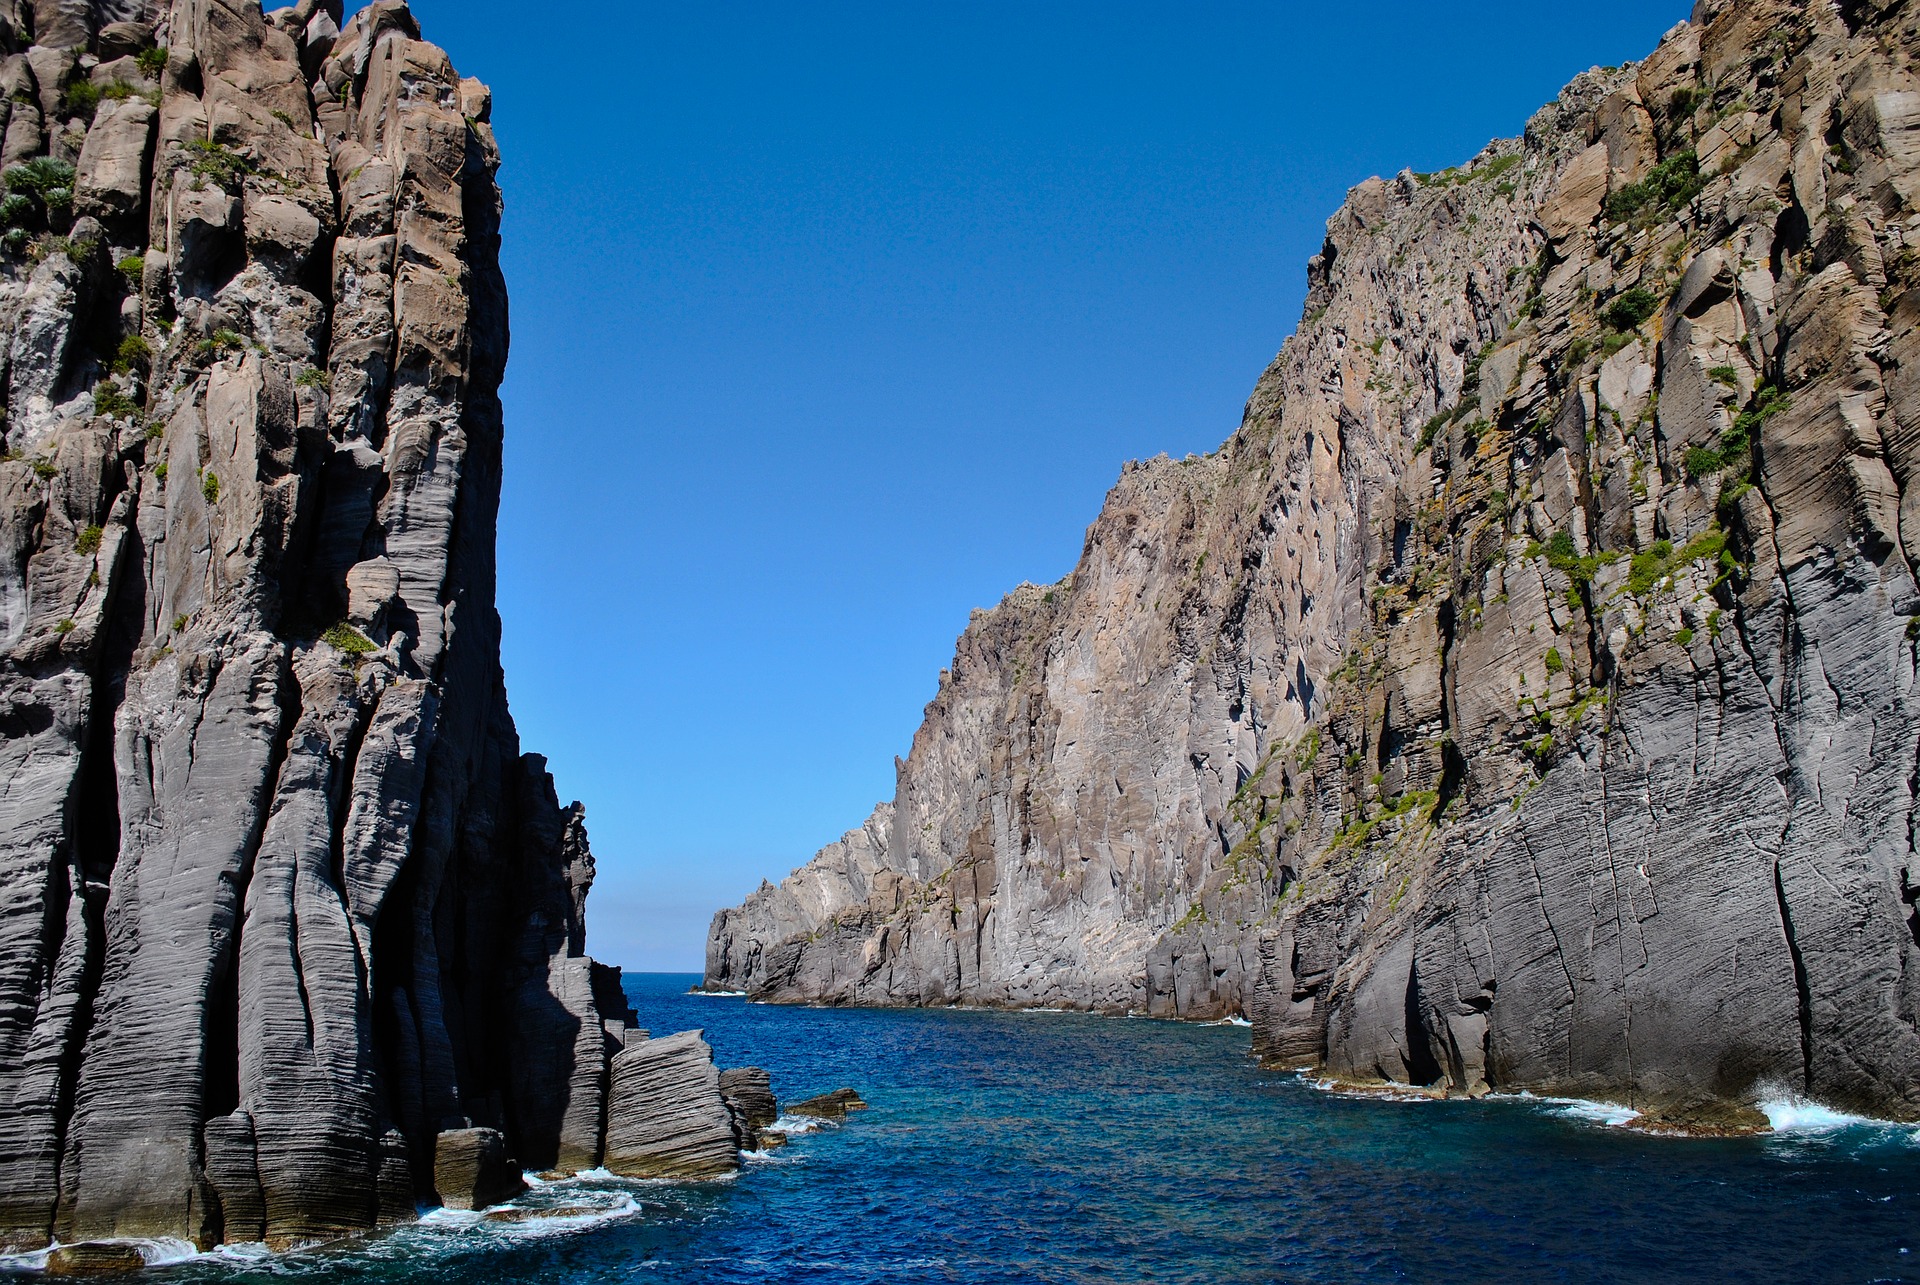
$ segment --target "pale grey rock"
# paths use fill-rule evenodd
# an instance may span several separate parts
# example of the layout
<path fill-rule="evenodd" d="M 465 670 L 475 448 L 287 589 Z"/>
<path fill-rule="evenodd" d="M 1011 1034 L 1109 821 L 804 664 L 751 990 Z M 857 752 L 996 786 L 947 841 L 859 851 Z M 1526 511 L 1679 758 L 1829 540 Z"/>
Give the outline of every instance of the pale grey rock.
<path fill-rule="evenodd" d="M 712 1051 L 697 1030 L 635 1043 L 613 1059 L 603 1165 L 616 1175 L 638 1178 L 714 1178 L 733 1171 L 738 1163 L 732 1116 L 721 1093 L 719 1075 L 712 1062 Z"/>
<path fill-rule="evenodd" d="M 349 570 L 346 577 L 347 603 L 347 616 L 349 620 L 376 630 L 388 606 L 397 596 L 400 586 L 399 572 L 388 559 L 381 557 L 358 563 Z"/>
<path fill-rule="evenodd" d="M 144 210 L 148 187 L 157 108 L 138 97 L 102 103 L 77 158 L 74 203 L 75 211 L 97 217 L 109 224 L 136 217 Z"/>
<path fill-rule="evenodd" d="M 1269 1063 L 1466 1095 L 1519 1089 L 1625 1100 L 1682 1129 L 1751 1127 L 1755 1098 L 1784 1089 L 1875 1116 L 1920 1119 L 1920 871 L 1913 858 L 1920 487 L 1920 155 L 1912 6 L 1813 7 L 1776 0 L 1705 4 L 1640 66 L 1582 74 L 1525 131 L 1448 174 L 1357 186 L 1310 266 L 1306 319 L 1254 390 L 1240 430 L 1212 457 L 1128 465 L 1068 578 L 975 614 L 899 773 L 895 797 L 865 829 L 713 921 L 705 985 L 787 1002 L 1071 1007 L 1198 1018 L 1243 1014 Z M 1690 146 L 1701 164 L 1697 189 L 1661 194 L 1638 185 Z M 1639 289 L 1660 306 L 1635 333 L 1613 335 L 1610 304 Z"/>

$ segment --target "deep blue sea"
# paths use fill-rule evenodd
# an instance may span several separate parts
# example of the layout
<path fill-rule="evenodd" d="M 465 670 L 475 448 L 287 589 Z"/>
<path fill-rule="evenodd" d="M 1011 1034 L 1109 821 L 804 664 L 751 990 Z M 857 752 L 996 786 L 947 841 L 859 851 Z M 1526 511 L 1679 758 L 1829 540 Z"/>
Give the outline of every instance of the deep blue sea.
<path fill-rule="evenodd" d="M 515 1225 L 444 1213 L 356 1248 L 250 1260 L 227 1251 L 149 1273 L 169 1283 L 316 1280 L 439 1282 L 1062 1282 L 1581 1282 L 1920 1282 L 1920 1132 L 1804 1110 L 1780 1116 L 1789 1129 L 1757 1140 L 1653 1139 L 1616 1126 L 1621 1114 L 1588 1105 L 1520 1099 L 1434 1103 L 1342 1098 L 1253 1065 L 1247 1030 L 1063 1014 L 791 1009 L 685 994 L 694 976 L 639 975 L 626 983 L 643 1025 L 657 1034 L 703 1027 L 722 1065 L 764 1064 L 783 1101 L 848 1085 L 862 1092 L 872 1108 L 749 1162 L 734 1181 L 694 1186 L 581 1179 L 536 1190 L 521 1204 L 601 1211 Z"/>

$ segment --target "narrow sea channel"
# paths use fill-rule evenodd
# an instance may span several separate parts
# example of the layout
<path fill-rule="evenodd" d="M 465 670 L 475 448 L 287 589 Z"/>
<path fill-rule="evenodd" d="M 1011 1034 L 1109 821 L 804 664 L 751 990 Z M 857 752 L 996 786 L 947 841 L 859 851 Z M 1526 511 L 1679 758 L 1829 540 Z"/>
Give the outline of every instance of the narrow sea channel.
<path fill-rule="evenodd" d="M 1575 1104 L 1519 1100 L 1437 1103 L 1344 1099 L 1251 1063 L 1247 1030 L 1059 1014 L 791 1009 L 685 994 L 693 976 L 636 975 L 627 984 L 643 1024 L 656 1033 L 704 1027 L 722 1064 L 764 1064 L 783 1100 L 851 1085 L 872 1108 L 750 1163 L 735 1181 L 696 1187 L 580 1180 L 537 1190 L 522 1204 L 574 1212 L 512 1223 L 447 1213 L 351 1250 L 251 1260 L 229 1251 L 150 1274 L 169 1283 L 328 1280 L 435 1282 L 1062 1282 L 1624 1282 L 1920 1282 L 1920 1131 L 1801 1111 L 1768 1138 L 1698 1141 L 1649 1138 L 1608 1123 L 1619 1115 Z"/>

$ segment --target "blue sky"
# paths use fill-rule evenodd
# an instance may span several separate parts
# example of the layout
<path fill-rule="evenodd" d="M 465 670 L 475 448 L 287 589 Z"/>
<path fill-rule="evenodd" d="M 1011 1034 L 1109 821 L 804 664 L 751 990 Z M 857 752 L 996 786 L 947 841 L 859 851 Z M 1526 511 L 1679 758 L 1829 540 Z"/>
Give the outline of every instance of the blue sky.
<path fill-rule="evenodd" d="M 563 799 L 583 798 L 599 866 L 588 945 L 599 958 L 637 970 L 698 970 L 709 916 L 860 822 L 883 797 L 970 610 L 1070 571 L 1104 494 L 1127 458 L 1211 451 L 1233 430 L 1255 379 L 1299 318 L 1306 263 L 1347 188 L 1371 175 L 1444 168 L 1511 134 L 1579 70 L 1643 56 L 1689 8 L 1682 0 L 1329 6 L 1294 3 L 712 3 L 534 6 L 487 0 L 413 0 L 426 35 L 493 88 L 507 210 L 504 261 L 514 307 L 499 589 L 510 697 L 526 748 L 548 755 Z"/>

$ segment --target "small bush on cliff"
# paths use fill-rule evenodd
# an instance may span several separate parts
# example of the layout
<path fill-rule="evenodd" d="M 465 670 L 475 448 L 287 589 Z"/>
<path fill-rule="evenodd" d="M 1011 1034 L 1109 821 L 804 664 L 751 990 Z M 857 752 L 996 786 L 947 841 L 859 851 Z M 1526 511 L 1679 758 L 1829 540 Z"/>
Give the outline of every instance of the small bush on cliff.
<path fill-rule="evenodd" d="M 96 525 L 85 528 L 76 538 L 76 552 L 82 555 L 92 555 L 99 550 L 105 532 L 102 527 Z"/>
<path fill-rule="evenodd" d="M 95 387 L 93 396 L 96 415 L 111 419 L 131 419 L 139 414 L 140 406 L 109 379 L 100 381 Z"/>
<path fill-rule="evenodd" d="M 1705 186 L 1696 153 L 1687 151 L 1674 156 L 1656 166 L 1644 181 L 1623 187 L 1607 196 L 1603 209 L 1606 217 L 1612 223 L 1633 223 L 1640 226 L 1648 226 L 1677 211 L 1692 201 Z"/>
<path fill-rule="evenodd" d="M 218 501 L 220 494 L 220 483 L 217 475 L 211 472 L 202 474 L 201 485 L 202 494 L 208 504 L 212 504 Z"/>
<path fill-rule="evenodd" d="M 69 86 L 63 94 L 61 106 L 66 115 L 91 121 L 95 114 L 104 96 L 102 88 L 86 80 L 77 80 Z"/>
<path fill-rule="evenodd" d="M 1688 473 L 1697 479 L 1712 476 L 1739 462 L 1751 458 L 1752 448 L 1767 420 L 1791 407 L 1791 398 L 1776 385 L 1770 382 L 1758 388 L 1750 405 L 1736 416 L 1731 427 L 1721 435 L 1714 447 L 1693 447 L 1688 451 L 1685 462 Z"/>
<path fill-rule="evenodd" d="M 1616 561 L 1619 555 L 1611 552 L 1596 553 L 1583 557 L 1579 556 L 1573 539 L 1569 531 L 1555 531 L 1546 543 L 1535 542 L 1528 547 L 1527 556 L 1531 558 L 1545 556 L 1550 566 L 1561 571 L 1577 586 L 1590 583 L 1599 569 Z"/>
<path fill-rule="evenodd" d="M 127 374 L 136 371 L 145 372 L 150 366 L 152 355 L 151 345 L 140 335 L 131 335 L 124 338 L 118 347 L 111 368 L 116 374 Z"/>
<path fill-rule="evenodd" d="M 29 202 L 29 206 L 14 205 L 15 217 L 8 221 L 17 224 L 31 212 L 61 210 L 71 205 L 76 170 L 72 164 L 49 157 L 37 157 L 32 160 L 8 167 L 0 177 L 10 195 L 22 197 Z"/>
<path fill-rule="evenodd" d="M 1658 311 L 1659 299 L 1643 287 L 1635 287 L 1614 300 L 1606 310 L 1605 319 L 1613 331 L 1620 332 L 1630 332 L 1636 330 Z"/>
<path fill-rule="evenodd" d="M 191 159 L 189 168 L 196 181 L 196 186 L 203 186 L 206 179 L 223 188 L 231 188 L 245 176 L 256 172 L 252 162 L 231 148 L 209 140 L 193 140 L 186 145 Z"/>
<path fill-rule="evenodd" d="M 371 654 L 379 650 L 376 645 L 348 623 L 342 621 L 326 631 L 322 640 L 331 646 L 352 656 Z"/>
<path fill-rule="evenodd" d="M 169 60 L 168 49 L 157 46 L 142 50 L 135 56 L 137 64 L 142 74 L 151 80 L 157 80 L 167 67 Z"/>

